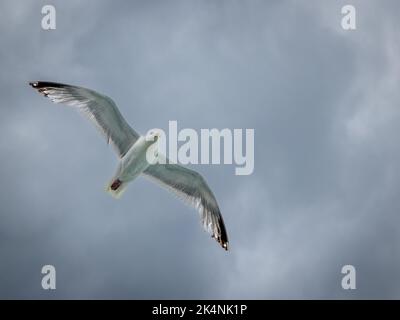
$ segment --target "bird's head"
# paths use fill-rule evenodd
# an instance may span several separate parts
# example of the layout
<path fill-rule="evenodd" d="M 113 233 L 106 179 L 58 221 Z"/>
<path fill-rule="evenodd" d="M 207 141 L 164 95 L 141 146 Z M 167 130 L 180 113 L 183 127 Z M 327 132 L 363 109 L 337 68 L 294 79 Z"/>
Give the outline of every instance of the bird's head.
<path fill-rule="evenodd" d="M 158 138 L 159 140 L 161 134 L 160 133 L 158 130 L 153 129 L 151 130 L 147 133 L 146 137 L 146 141 L 153 142 L 153 143 L 158 141 Z"/>

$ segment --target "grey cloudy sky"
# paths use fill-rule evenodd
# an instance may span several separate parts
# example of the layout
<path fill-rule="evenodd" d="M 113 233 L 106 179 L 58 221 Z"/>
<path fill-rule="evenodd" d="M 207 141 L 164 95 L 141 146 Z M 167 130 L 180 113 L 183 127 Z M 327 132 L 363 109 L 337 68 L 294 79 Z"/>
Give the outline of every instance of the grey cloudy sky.
<path fill-rule="evenodd" d="M 283 1 L 38 1 L 20 2 L 5 0 L 0 3 L 0 154 L 0 298 L 377 298 L 400 298 L 399 208 L 400 164 L 399 136 L 400 30 L 399 1 L 319 1 L 315 0 Z M 226 253 L 200 228 L 197 214 L 162 189 L 141 178 L 133 183 L 119 202 L 102 191 L 116 167 L 116 156 L 90 124 L 72 109 L 52 104 L 28 87 L 27 82 L 33 80 L 57 81 L 89 87 L 112 97 L 129 123 L 142 134 L 154 126 L 167 129 L 169 120 L 177 120 L 179 128 L 255 128 L 255 170 L 251 176 L 235 176 L 233 165 L 202 165 L 193 167 L 204 175 L 218 199 L 230 237 L 231 251 Z M 357 9 L 357 31 L 344 31 L 341 27 L 341 6 L 352 3 Z M 53 264 L 57 271 L 57 290 L 49 292 L 41 289 L 41 266 Z M 345 292 L 341 287 L 341 266 L 353 264 L 357 271 L 357 290 Z M 41 7 L 53 3 L 57 11 L 57 30 L 41 30 Z"/>

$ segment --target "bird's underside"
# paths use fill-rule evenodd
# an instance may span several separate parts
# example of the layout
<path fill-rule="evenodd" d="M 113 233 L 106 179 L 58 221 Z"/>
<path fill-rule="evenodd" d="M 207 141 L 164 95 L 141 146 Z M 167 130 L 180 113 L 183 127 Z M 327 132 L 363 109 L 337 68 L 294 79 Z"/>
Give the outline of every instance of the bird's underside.
<path fill-rule="evenodd" d="M 143 138 L 130 127 L 121 114 L 112 99 L 97 92 L 86 88 L 51 82 L 36 81 L 29 83 L 32 87 L 55 103 L 63 103 L 76 108 L 95 124 L 95 125 L 106 138 L 107 142 L 112 144 L 120 159 L 120 164 L 129 160 L 132 150 L 137 149 Z M 215 197 L 202 176 L 197 172 L 176 164 L 166 162 L 166 164 L 150 164 L 140 168 L 139 173 L 169 190 L 190 205 L 198 209 L 203 226 L 224 249 L 228 251 L 228 238 L 223 219 Z M 117 193 L 130 181 L 125 181 L 123 175 L 114 177 L 107 189 L 112 193 Z M 135 166 L 134 160 L 132 166 Z"/>

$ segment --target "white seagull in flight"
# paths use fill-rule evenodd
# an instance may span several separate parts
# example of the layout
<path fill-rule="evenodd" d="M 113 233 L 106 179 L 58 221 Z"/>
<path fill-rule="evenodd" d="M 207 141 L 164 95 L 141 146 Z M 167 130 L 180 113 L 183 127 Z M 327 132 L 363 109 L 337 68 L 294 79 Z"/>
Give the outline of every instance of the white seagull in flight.
<path fill-rule="evenodd" d="M 108 185 L 107 190 L 112 195 L 118 198 L 126 188 L 128 183 L 140 175 L 147 177 L 165 187 L 199 210 L 203 226 L 218 242 L 224 249 L 228 251 L 228 239 L 222 216 L 214 195 L 201 175 L 195 171 L 186 168 L 177 164 L 168 163 L 164 164 L 156 163 L 151 165 L 146 158 L 146 152 L 149 147 L 154 145 L 160 135 L 156 132 L 151 130 L 146 138 L 141 136 L 130 127 L 121 114 L 112 99 L 93 90 L 59 83 L 37 81 L 29 83 L 32 87 L 55 103 L 62 103 L 75 107 L 94 123 L 99 130 L 105 135 L 107 142 L 113 145 L 120 159 L 116 174 Z"/>

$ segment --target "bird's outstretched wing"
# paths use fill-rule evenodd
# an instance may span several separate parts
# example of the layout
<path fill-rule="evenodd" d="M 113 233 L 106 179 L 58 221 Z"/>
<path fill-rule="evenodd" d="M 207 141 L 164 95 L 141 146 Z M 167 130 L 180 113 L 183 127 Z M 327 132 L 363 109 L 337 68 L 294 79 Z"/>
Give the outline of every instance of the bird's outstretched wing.
<path fill-rule="evenodd" d="M 121 158 L 122 158 L 139 137 L 139 134 L 134 131 L 125 120 L 119 111 L 112 99 L 95 91 L 81 87 L 58 83 L 37 81 L 29 83 L 32 87 L 55 103 L 63 103 L 67 105 L 75 107 L 90 120 L 94 123 L 99 130 L 105 135 L 107 142 L 112 144 Z"/>
<path fill-rule="evenodd" d="M 201 216 L 201 220 L 204 227 L 218 242 L 225 250 L 228 250 L 228 238 L 223 219 L 216 200 L 212 192 L 201 175 L 195 171 L 188 169 L 177 164 L 158 164 L 150 165 L 143 173 L 145 177 L 148 177 L 175 194 L 187 203 L 198 209 Z"/>

